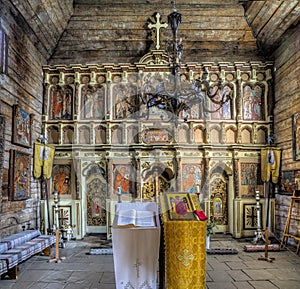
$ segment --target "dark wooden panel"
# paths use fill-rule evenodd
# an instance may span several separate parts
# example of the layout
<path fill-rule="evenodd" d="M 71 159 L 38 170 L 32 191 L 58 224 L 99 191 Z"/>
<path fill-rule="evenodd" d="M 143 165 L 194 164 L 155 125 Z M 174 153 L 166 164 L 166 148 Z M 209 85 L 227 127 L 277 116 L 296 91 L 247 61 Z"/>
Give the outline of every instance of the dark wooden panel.
<path fill-rule="evenodd" d="M 276 137 L 276 142 L 282 150 L 282 170 L 288 170 L 290 169 L 295 170 L 300 169 L 300 163 L 293 160 L 292 139 L 292 117 L 294 114 L 299 112 L 300 106 L 300 53 L 299 49 L 300 45 L 300 37 L 299 30 L 296 28 L 284 38 L 280 46 L 277 50 L 275 54 L 276 59 L 275 64 L 276 69 L 275 76 L 275 97 L 276 105 L 274 111 L 274 133 Z"/>
<path fill-rule="evenodd" d="M 44 45 L 48 52 L 50 52 L 51 48 L 51 33 L 50 35 L 48 31 L 43 31 L 43 26 L 44 26 L 40 21 L 38 17 L 34 13 L 30 5 L 26 0 L 24 1 L 15 0 L 13 1 L 15 5 L 22 14 L 22 15 L 27 22 L 33 30 L 39 39 Z"/>
<path fill-rule="evenodd" d="M 286 1 L 281 5 L 273 16 L 273 21 L 271 22 L 269 21 L 262 30 L 258 38 L 260 40 L 262 40 L 262 43 L 271 46 L 275 44 L 280 41 L 283 34 L 294 24 L 300 20 L 300 6 L 299 1 L 289 1 L 291 2 Z"/>
<path fill-rule="evenodd" d="M 265 4 L 265 0 L 261 0 L 263 1 L 247 1 L 251 3 L 249 4 L 247 9 L 246 10 L 245 16 L 247 17 L 248 21 L 248 22 L 252 27 L 252 24 L 255 19 Z"/>
<path fill-rule="evenodd" d="M 149 5 L 144 2 L 137 6 L 135 1 L 110 2 L 105 5 L 100 1 L 88 2 L 75 2 L 75 11 L 52 57 L 51 63 L 67 62 L 72 60 L 72 54 L 76 59 L 76 63 L 80 59 L 85 63 L 91 62 L 89 58 L 85 59 L 86 55 L 95 61 L 96 57 L 100 61 L 113 60 L 113 62 L 123 62 L 138 61 L 143 54 L 154 48 L 150 35 L 151 31 L 147 26 L 150 18 L 157 10 L 161 15 L 162 21 L 166 22 L 168 14 L 173 10 L 169 4 L 158 2 L 160 7 L 155 7 L 153 2 Z M 203 55 L 216 59 L 218 55 L 222 58 L 225 54 L 250 55 L 257 56 L 256 50 L 256 40 L 253 36 L 251 29 L 247 24 L 242 6 L 236 1 L 208 1 L 200 4 L 196 1 L 180 1 L 176 3 L 177 10 L 182 14 L 182 22 L 179 28 L 179 35 L 183 40 L 185 61 L 199 61 Z M 169 33 L 164 29 L 161 33 L 162 39 Z M 163 40 L 160 45 L 163 49 Z M 94 5 L 91 9 L 91 2 Z"/>
<path fill-rule="evenodd" d="M 300 23 L 294 28 L 289 30 L 285 35 L 285 37 L 282 42 L 280 46 L 276 51 L 276 67 L 279 68 L 283 65 L 285 65 L 288 59 L 292 56 L 298 53 L 299 53 L 300 41 Z"/>
<path fill-rule="evenodd" d="M 113 1 L 101 0 L 74 0 L 74 4 L 77 5 L 112 5 L 116 6 L 120 5 L 125 6 L 131 5 L 135 5 L 139 6 L 148 2 L 145 0 L 117 0 Z M 204 5 L 208 4 L 211 5 L 235 5 L 240 1 L 236 0 L 200 0 L 202 1 L 196 0 L 176 0 L 176 7 L 177 7 L 183 4 L 187 4 L 187 2 L 190 4 L 198 4 L 199 6 L 199 2 Z M 147 3 L 148 6 L 155 5 L 166 5 L 172 8 L 173 6 L 170 1 L 152 0 L 150 0 L 148 4 Z"/>
<path fill-rule="evenodd" d="M 257 38 L 260 44 L 261 48 L 265 51 L 265 55 L 272 54 L 279 45 L 282 39 L 282 36 L 287 32 L 289 28 L 295 26 L 299 22 L 300 16 L 300 5 L 298 0 L 283 0 L 281 1 L 248 1 L 248 4 L 244 6 L 246 6 L 246 10 L 245 15 L 252 29 L 254 34 Z"/>
<path fill-rule="evenodd" d="M 152 6 L 146 5 L 135 5 L 132 7 L 123 5 L 119 7 L 116 5 L 108 5 L 102 6 L 100 5 L 92 7 L 88 5 L 83 5 L 81 6 L 75 6 L 75 10 L 73 16 L 71 20 L 76 19 L 76 17 L 80 17 L 80 19 L 87 20 L 96 16 L 105 16 L 109 15 L 113 17 L 115 15 L 122 17 L 126 17 L 130 16 L 134 18 L 139 18 L 140 20 L 144 18 L 148 18 L 156 12 L 159 12 L 162 18 L 166 20 L 166 17 L 173 11 L 170 7 L 165 5 L 161 5 L 157 8 Z M 196 16 L 226 16 L 235 17 L 239 15 L 243 17 L 243 10 L 242 6 L 238 5 L 224 6 L 224 9 L 220 9 L 220 6 L 206 6 L 198 5 L 194 6 L 190 5 L 183 5 L 176 9 L 181 13 L 184 19 L 191 19 L 196 22 L 198 20 L 193 18 Z"/>
<path fill-rule="evenodd" d="M 24 18 L 34 32 L 35 36 L 39 39 L 39 41 L 45 48 L 47 52 L 47 58 L 52 54 L 54 49 L 64 30 L 67 25 L 73 11 L 72 4 L 72 0 L 61 1 L 57 0 L 11 0 L 15 6 L 22 14 Z"/>
<path fill-rule="evenodd" d="M 252 22 L 251 25 L 255 31 L 256 35 L 260 35 L 259 34 L 261 30 L 266 24 L 266 23 L 271 22 L 273 14 L 275 13 L 279 6 L 280 2 L 284 2 L 282 1 L 265 1 L 265 3 L 261 8 Z"/>
<path fill-rule="evenodd" d="M 144 28 L 149 22 L 147 21 L 149 17 L 144 17 L 140 19 L 142 17 L 135 16 L 131 16 L 129 22 L 127 16 L 102 15 L 100 16 L 98 15 L 92 18 L 85 16 L 83 17 L 75 16 L 72 20 L 68 26 L 68 30 L 75 29 L 91 29 L 102 30 L 124 29 L 126 26 L 126 29 L 139 29 Z M 215 29 L 230 30 L 237 30 L 250 29 L 245 20 L 244 16 L 218 16 L 216 22 L 216 17 L 213 16 L 197 15 L 197 18 L 194 22 L 184 17 L 178 31 L 180 31 L 183 29 L 205 29 L 206 27 L 210 27 Z M 108 26 L 109 22 L 111 24 Z"/>

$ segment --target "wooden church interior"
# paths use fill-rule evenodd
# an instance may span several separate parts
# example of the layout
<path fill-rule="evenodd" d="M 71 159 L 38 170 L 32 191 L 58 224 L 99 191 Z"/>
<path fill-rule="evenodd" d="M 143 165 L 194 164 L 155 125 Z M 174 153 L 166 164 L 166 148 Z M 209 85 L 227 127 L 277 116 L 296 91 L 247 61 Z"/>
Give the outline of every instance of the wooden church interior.
<path fill-rule="evenodd" d="M 183 15 L 178 34 L 182 41 L 183 49 L 180 77 L 184 84 L 206 77 L 210 87 L 207 92 L 215 91 L 213 101 L 196 102 L 170 116 L 170 112 L 142 101 L 150 92 L 158 89 L 161 82 L 169 83 L 170 67 L 167 45 L 172 36 L 168 27 L 149 28 L 149 23 L 167 23 L 175 1 L 142 0 L 109 1 L 105 0 L 0 0 L 0 216 L 0 238 L 31 228 L 48 233 L 55 223 L 55 204 L 59 209 L 59 223 L 62 228 L 72 227 L 72 237 L 79 240 L 92 233 L 106 234 L 110 239 L 114 207 L 117 202 L 148 202 L 167 192 L 184 192 L 198 195 L 206 215 L 217 223 L 216 232 L 229 234 L 236 238 L 252 237 L 257 227 L 255 211 L 256 205 L 255 193 L 259 191 L 261 198 L 263 228 L 266 221 L 266 196 L 270 197 L 270 233 L 280 239 L 284 230 L 291 197 L 294 190 L 300 189 L 300 51 L 300 5 L 298 0 L 254 1 L 232 0 L 176 0 L 176 9 Z M 55 148 L 52 176 L 45 181 L 34 177 L 34 143 L 44 135 L 48 143 Z M 271 145 L 281 152 L 278 182 L 261 180 L 261 150 Z M 293 235 L 300 237 L 299 218 L 290 224 Z M 225 95 L 227 100 L 220 108 L 217 103 Z M 204 105 L 210 112 L 203 111 Z"/>

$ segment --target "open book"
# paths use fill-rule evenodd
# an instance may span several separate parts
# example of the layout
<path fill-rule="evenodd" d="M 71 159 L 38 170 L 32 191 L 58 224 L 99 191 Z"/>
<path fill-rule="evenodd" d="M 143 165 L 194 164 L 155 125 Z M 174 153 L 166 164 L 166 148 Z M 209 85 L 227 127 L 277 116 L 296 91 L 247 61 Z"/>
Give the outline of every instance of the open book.
<path fill-rule="evenodd" d="M 156 227 L 155 213 L 152 211 L 147 211 L 145 210 L 141 211 L 133 209 L 128 209 L 124 210 L 121 210 L 117 212 L 118 218 L 117 222 L 117 226 L 128 227 Z"/>

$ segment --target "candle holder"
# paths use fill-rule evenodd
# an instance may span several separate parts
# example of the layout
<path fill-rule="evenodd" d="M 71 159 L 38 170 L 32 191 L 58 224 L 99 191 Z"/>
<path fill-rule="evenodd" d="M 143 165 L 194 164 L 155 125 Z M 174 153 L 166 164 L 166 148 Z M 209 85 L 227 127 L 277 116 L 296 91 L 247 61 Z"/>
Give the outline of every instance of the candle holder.
<path fill-rule="evenodd" d="M 257 229 L 255 233 L 255 237 L 252 242 L 254 244 L 258 244 L 260 242 L 265 242 L 265 239 L 261 229 L 261 220 L 260 203 L 260 196 L 259 191 L 256 191 L 256 198 L 255 196 L 256 201 L 256 205 L 257 221 Z"/>

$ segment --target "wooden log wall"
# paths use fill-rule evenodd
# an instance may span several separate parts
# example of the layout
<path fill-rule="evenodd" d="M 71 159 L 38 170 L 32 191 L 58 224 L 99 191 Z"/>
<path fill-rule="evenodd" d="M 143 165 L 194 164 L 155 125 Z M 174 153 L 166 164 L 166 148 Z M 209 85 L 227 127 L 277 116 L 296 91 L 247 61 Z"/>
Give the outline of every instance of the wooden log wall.
<path fill-rule="evenodd" d="M 32 139 L 34 142 L 41 133 L 41 127 L 43 91 L 43 75 L 42 68 L 47 62 L 56 44 L 57 36 L 55 40 L 51 40 L 52 34 L 44 34 L 45 31 L 37 31 L 42 28 L 41 23 L 48 17 L 53 17 L 53 10 L 44 10 L 42 19 L 38 11 L 42 9 L 43 0 L 32 1 L 15 1 L 0 0 L 0 27 L 7 36 L 7 71 L 0 74 L 0 115 L 4 116 L 6 124 L 4 130 L 4 156 L 0 158 L 3 162 L 3 170 L 2 187 L 0 187 L 0 238 L 7 235 L 29 228 L 35 228 L 39 227 L 40 221 L 39 217 L 40 199 L 40 187 L 39 182 L 32 177 L 33 151 L 33 144 L 29 148 L 16 144 L 12 143 L 13 126 L 13 105 L 17 104 L 23 110 L 30 114 L 33 114 L 32 131 Z M 9 163 L 11 149 L 24 153 L 29 154 L 30 162 L 30 197 L 26 200 L 16 201 L 12 201 L 9 192 L 9 179 L 10 161 Z M 44 22 L 44 26 L 58 35 L 61 31 L 55 32 L 53 25 L 59 25 L 58 21 L 52 18 L 52 25 L 48 22 Z M 68 0 L 70 7 L 64 11 L 66 19 L 69 19 L 72 8 L 72 3 Z M 53 0 L 51 5 L 57 7 L 58 3 L 67 1 L 63 1 Z M 28 22 L 19 11 L 31 18 L 31 22 Z M 30 2 L 32 6 L 28 6 Z"/>
<path fill-rule="evenodd" d="M 274 122 L 274 131 L 276 144 L 282 149 L 282 161 L 281 172 L 291 171 L 293 175 L 300 170 L 300 160 L 294 160 L 293 155 L 293 131 L 292 118 L 296 113 L 300 113 L 300 37 L 300 23 L 298 26 L 291 30 L 279 48 L 275 51 L 275 99 Z M 280 188 L 277 196 L 276 217 L 277 232 L 282 233 L 284 229 L 285 224 L 290 201 L 290 196 L 288 196 L 283 193 L 281 188 Z M 294 183 L 293 179 L 289 182 Z M 294 223 L 294 231 L 296 229 Z"/>
<path fill-rule="evenodd" d="M 135 63 L 145 54 L 154 48 L 150 29 L 148 28 L 149 18 L 154 22 L 153 16 L 155 12 L 159 12 L 161 16 L 161 22 L 167 22 L 167 17 L 173 10 L 173 5 L 168 1 L 136 1 L 130 0 L 109 2 L 104 0 L 76 0 L 73 14 L 67 28 L 62 36 L 54 53 L 49 63 L 51 65 L 62 64 L 71 65 L 69 64 Z M 263 60 L 257 53 L 256 41 L 244 16 L 244 8 L 234 0 L 218 1 L 214 0 L 198 1 L 182 1 L 176 1 L 176 10 L 182 14 L 182 22 L 179 28 L 179 37 L 182 37 L 184 49 L 183 56 L 183 62 L 224 61 L 250 61 Z M 165 29 L 161 29 L 161 34 L 163 38 L 161 49 L 165 49 L 165 38 L 171 39 L 173 37 Z"/>

